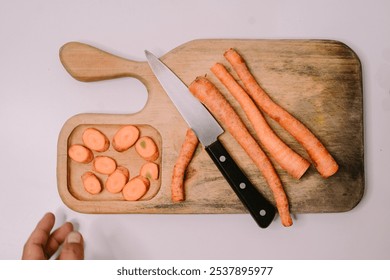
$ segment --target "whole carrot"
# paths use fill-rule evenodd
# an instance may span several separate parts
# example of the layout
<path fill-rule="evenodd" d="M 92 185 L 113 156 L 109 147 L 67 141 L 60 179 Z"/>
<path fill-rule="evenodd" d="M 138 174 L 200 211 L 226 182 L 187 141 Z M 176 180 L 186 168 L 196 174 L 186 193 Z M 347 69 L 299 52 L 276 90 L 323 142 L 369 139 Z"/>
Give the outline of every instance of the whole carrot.
<path fill-rule="evenodd" d="M 309 162 L 294 151 L 278 137 L 269 125 L 256 105 L 243 88 L 238 84 L 234 78 L 222 64 L 217 63 L 210 69 L 224 85 L 238 102 L 245 113 L 256 133 L 260 141 L 269 152 L 271 156 L 275 159 L 277 163 L 293 177 L 297 179 L 301 178 L 302 176 L 310 166 Z"/>
<path fill-rule="evenodd" d="M 318 171 L 324 178 L 331 176 L 336 173 L 338 169 L 338 165 L 334 159 L 324 146 L 318 139 L 309 129 L 283 108 L 274 102 L 260 86 L 248 68 L 245 61 L 237 51 L 233 49 L 229 49 L 224 54 L 225 58 L 227 59 L 242 81 L 248 93 L 257 105 L 273 119 L 276 121 L 294 137 L 306 150 Z"/>
<path fill-rule="evenodd" d="M 195 97 L 199 99 L 236 140 L 246 152 L 261 172 L 272 191 L 283 226 L 292 226 L 292 221 L 289 210 L 289 205 L 287 197 L 279 177 L 269 159 L 249 132 L 246 127 L 232 107 L 215 86 L 215 85 L 205 78 L 203 77 L 199 77 L 189 85 L 189 89 Z"/>
<path fill-rule="evenodd" d="M 190 162 L 192 158 L 197 146 L 199 141 L 192 129 L 188 129 L 178 157 L 173 169 L 172 179 L 171 186 L 171 195 L 172 201 L 179 202 L 177 201 L 182 201 L 185 199 L 184 186 L 184 178 L 186 169 Z"/>

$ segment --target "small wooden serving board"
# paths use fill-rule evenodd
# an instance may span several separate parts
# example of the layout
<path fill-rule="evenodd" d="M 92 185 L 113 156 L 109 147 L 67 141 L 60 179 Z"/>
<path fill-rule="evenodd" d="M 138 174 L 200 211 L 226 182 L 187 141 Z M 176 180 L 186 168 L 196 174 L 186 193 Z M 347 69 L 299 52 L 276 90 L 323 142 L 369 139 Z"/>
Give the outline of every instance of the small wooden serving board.
<path fill-rule="evenodd" d="M 84 44 L 71 42 L 63 46 L 60 52 L 61 61 L 69 73 L 78 80 L 87 82 L 122 77 L 135 77 L 145 84 L 148 91 L 148 100 L 144 108 L 138 113 L 125 115 L 105 114 L 82 114 L 72 117 L 64 125 L 58 138 L 58 150 L 57 173 L 59 194 L 66 205 L 77 211 L 87 213 L 245 213 L 246 210 L 203 148 L 199 146 L 187 171 L 185 185 L 186 201 L 178 203 L 171 202 L 170 185 L 172 170 L 188 127 L 152 73 L 147 63 L 128 60 L 118 57 Z M 350 210 L 358 204 L 364 193 L 363 95 L 361 65 L 358 57 L 350 48 L 341 42 L 328 40 L 197 40 L 181 45 L 160 58 L 169 67 L 188 85 L 198 76 L 206 75 L 221 91 L 235 108 L 249 128 L 253 131 L 241 109 L 209 69 L 217 61 L 231 68 L 223 57 L 224 50 L 233 47 L 243 56 L 256 79 L 274 100 L 304 123 L 325 145 L 340 165 L 338 173 L 327 179 L 322 178 L 312 166 L 300 180 L 293 179 L 275 163 L 290 202 L 290 208 L 293 213 L 341 212 Z M 140 127 L 142 135 L 150 135 L 157 141 L 160 149 L 160 158 L 156 161 L 160 166 L 160 179 L 152 183 L 150 191 L 139 201 L 125 201 L 121 195 L 112 195 L 105 191 L 97 195 L 90 195 L 83 190 L 80 178 L 82 172 L 88 170 L 91 166 L 74 163 L 67 155 L 68 145 L 81 143 L 81 132 L 87 127 L 94 127 L 111 136 L 121 125 L 132 124 Z M 225 132 L 220 138 L 238 164 L 253 183 L 270 201 L 274 202 L 272 195 L 262 176 L 250 159 L 229 133 Z M 130 169 L 131 177 L 137 175 L 138 169 L 143 162 L 133 151 L 118 153 L 110 147 L 108 154 Z M 306 153 L 295 140 L 273 121 L 269 119 L 270 124 L 278 135 L 300 154 L 308 158 Z"/>

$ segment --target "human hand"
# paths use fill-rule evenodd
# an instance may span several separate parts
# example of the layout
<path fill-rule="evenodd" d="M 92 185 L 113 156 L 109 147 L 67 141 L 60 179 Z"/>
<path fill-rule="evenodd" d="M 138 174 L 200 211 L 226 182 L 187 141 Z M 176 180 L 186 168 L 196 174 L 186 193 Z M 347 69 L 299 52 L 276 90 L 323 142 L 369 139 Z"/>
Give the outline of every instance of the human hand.
<path fill-rule="evenodd" d="M 57 258 L 61 260 L 80 260 L 84 259 L 84 243 L 82 235 L 78 232 L 73 230 L 73 225 L 69 222 L 64 223 L 63 225 L 51 233 L 55 221 L 55 217 L 53 213 L 46 213 L 42 219 L 38 223 L 36 227 L 25 244 L 23 249 L 22 260 L 48 260 L 59 248 L 62 244 L 61 252 Z"/>

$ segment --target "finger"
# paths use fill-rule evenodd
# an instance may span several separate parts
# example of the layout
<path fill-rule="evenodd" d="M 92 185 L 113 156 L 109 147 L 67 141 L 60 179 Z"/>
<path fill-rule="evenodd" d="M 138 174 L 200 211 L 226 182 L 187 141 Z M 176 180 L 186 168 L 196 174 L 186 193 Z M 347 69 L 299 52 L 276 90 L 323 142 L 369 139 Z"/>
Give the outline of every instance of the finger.
<path fill-rule="evenodd" d="M 46 254 L 49 258 L 57 251 L 60 246 L 65 240 L 65 239 L 69 233 L 73 231 L 73 224 L 69 222 L 65 222 L 62 226 L 58 228 L 50 235 L 45 247 L 45 250 Z"/>
<path fill-rule="evenodd" d="M 55 218 L 54 214 L 50 213 L 46 213 L 43 217 L 38 223 L 36 227 L 26 242 L 23 250 L 22 259 L 47 259 L 47 257 L 44 250 L 50 235 L 50 232 L 54 226 Z"/>
<path fill-rule="evenodd" d="M 80 260 L 84 259 L 84 243 L 82 235 L 78 232 L 76 231 L 72 231 L 74 232 L 69 233 L 65 240 L 60 254 L 58 258 L 60 260 Z"/>

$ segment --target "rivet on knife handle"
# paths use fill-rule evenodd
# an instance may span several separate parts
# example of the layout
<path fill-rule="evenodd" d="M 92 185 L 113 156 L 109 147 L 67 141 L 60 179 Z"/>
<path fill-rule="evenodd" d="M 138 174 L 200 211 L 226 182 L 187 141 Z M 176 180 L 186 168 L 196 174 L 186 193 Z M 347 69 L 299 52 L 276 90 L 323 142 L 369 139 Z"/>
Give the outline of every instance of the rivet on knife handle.
<path fill-rule="evenodd" d="M 264 228 L 268 227 L 273 220 L 276 212 L 275 208 L 253 185 L 237 165 L 218 139 L 217 141 L 205 148 L 208 153 L 223 175 L 252 216 L 260 227 Z"/>

